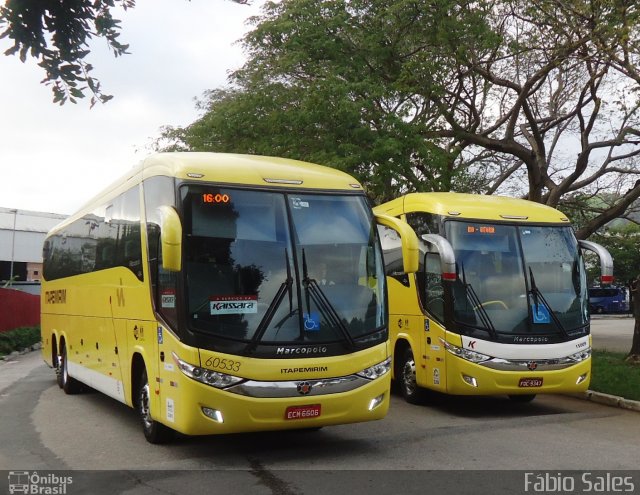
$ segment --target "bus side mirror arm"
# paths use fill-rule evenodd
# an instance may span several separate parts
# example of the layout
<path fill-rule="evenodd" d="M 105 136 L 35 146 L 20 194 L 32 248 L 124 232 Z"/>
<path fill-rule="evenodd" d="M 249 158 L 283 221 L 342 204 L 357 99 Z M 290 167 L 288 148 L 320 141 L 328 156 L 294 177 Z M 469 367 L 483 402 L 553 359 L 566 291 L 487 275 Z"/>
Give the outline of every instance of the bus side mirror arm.
<path fill-rule="evenodd" d="M 456 264 L 455 253 L 449 241 L 443 237 L 437 234 L 425 234 L 421 236 L 423 241 L 435 247 L 435 251 L 439 252 L 441 265 L 442 279 L 445 281 L 454 281 L 457 279 L 456 270 Z"/>
<path fill-rule="evenodd" d="M 392 216 L 381 214 L 376 214 L 375 217 L 378 223 L 395 231 L 401 237 L 402 247 L 403 269 L 404 273 L 415 273 L 419 267 L 419 241 L 413 229 L 405 222 Z"/>
<path fill-rule="evenodd" d="M 600 258 L 601 272 L 601 283 L 604 285 L 610 285 L 613 281 L 613 260 L 607 249 L 596 243 L 584 240 L 579 240 L 578 242 L 580 248 L 594 252 Z"/>
<path fill-rule="evenodd" d="M 162 206 L 158 208 L 160 215 L 161 231 L 160 236 L 162 255 L 162 266 L 166 271 L 177 272 L 181 270 L 182 238 L 182 228 L 181 221 L 175 209 L 169 206 Z"/>

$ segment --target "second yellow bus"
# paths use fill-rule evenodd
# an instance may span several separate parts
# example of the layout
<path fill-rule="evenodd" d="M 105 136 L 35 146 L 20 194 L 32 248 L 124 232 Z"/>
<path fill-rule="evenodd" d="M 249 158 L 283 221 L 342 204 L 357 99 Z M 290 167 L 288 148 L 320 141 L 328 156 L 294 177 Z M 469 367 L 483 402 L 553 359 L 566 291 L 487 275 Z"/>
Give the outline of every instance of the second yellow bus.
<path fill-rule="evenodd" d="M 592 250 L 600 257 L 603 284 L 612 282 L 612 259 L 608 252 L 598 244 L 576 240 L 568 218 L 558 210 L 536 203 L 512 198 L 452 193 L 417 193 L 407 195 L 379 206 L 374 210 L 406 221 L 420 238 L 420 268 L 415 274 L 401 273 L 401 257 L 385 255 L 385 263 L 398 266 L 398 273 L 393 275 L 393 266 L 389 266 L 390 325 L 394 359 L 394 378 L 407 401 L 420 402 L 426 389 L 461 395 L 507 395 L 517 401 L 528 401 L 541 393 L 585 392 L 591 379 L 591 345 L 587 280 L 581 249 Z"/>

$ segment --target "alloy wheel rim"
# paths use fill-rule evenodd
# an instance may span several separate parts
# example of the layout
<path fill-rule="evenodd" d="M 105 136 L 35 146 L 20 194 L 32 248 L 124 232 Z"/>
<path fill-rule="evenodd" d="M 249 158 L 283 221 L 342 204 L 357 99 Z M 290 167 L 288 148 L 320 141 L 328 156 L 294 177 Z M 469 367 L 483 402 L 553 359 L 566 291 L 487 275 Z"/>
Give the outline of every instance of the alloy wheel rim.
<path fill-rule="evenodd" d="M 149 385 L 147 382 L 142 388 L 140 396 L 140 413 L 143 423 L 145 429 L 150 429 L 152 425 L 152 420 L 150 415 L 149 400 Z"/>
<path fill-rule="evenodd" d="M 416 390 L 416 376 L 415 363 L 413 359 L 406 361 L 403 371 L 403 381 L 405 389 L 407 395 L 412 395 Z"/>

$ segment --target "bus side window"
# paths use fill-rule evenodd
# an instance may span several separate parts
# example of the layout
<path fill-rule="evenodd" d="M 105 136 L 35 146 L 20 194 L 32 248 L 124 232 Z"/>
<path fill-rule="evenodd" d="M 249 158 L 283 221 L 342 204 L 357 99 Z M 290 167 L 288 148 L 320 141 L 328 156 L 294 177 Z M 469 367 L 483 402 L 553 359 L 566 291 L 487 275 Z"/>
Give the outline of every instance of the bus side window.
<path fill-rule="evenodd" d="M 444 290 L 442 280 L 442 270 L 440 262 L 440 255 L 436 253 L 426 253 L 424 259 L 424 271 L 423 269 L 424 279 L 420 293 L 423 306 L 429 314 L 439 321 L 444 322 Z"/>
<path fill-rule="evenodd" d="M 118 197 L 114 201 L 114 218 L 113 222 L 117 227 L 117 265 L 126 267 L 131 270 L 139 280 L 143 280 L 142 262 L 141 255 L 140 208 L 139 187 L 135 186 Z"/>

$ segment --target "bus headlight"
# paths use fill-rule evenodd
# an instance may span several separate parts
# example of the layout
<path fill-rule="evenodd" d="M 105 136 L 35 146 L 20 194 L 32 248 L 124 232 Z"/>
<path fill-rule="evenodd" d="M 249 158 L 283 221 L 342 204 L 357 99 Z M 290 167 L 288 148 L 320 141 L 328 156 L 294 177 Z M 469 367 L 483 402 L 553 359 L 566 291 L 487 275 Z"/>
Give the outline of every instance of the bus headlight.
<path fill-rule="evenodd" d="M 472 350 L 466 349 L 459 347 L 447 342 L 443 339 L 440 339 L 440 341 L 447 351 L 454 355 L 466 360 L 474 363 L 478 363 L 492 359 L 490 358 L 492 357 Z"/>
<path fill-rule="evenodd" d="M 376 379 L 384 375 L 390 371 L 391 365 L 391 358 L 389 357 L 384 361 L 356 373 L 358 376 L 372 380 Z"/>
<path fill-rule="evenodd" d="M 176 364 L 183 374 L 201 383 L 221 389 L 234 385 L 244 380 L 243 378 L 198 367 L 181 360 L 176 354 L 172 352 L 172 356 Z"/>
<path fill-rule="evenodd" d="M 577 363 L 581 362 L 587 359 L 591 356 L 591 348 L 587 348 L 569 356 L 567 358 Z"/>

